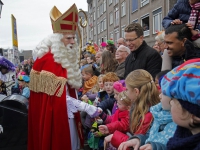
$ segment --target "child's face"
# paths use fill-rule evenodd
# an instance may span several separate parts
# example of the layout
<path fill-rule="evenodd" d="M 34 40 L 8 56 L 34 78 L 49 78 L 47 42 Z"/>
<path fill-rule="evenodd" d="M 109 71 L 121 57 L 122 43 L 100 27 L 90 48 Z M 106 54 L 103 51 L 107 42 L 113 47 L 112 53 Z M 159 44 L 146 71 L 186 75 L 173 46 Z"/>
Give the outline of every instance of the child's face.
<path fill-rule="evenodd" d="M 161 93 L 160 95 L 159 95 L 162 106 L 163 110 L 170 110 L 170 106 L 171 108 L 170 104 L 171 98 Z"/>
<path fill-rule="evenodd" d="M 200 2 L 199 0 L 189 0 L 189 3 L 192 5 L 198 2 Z"/>
<path fill-rule="evenodd" d="M 118 97 L 119 93 L 115 88 L 114 90 L 114 97 L 118 102 Z"/>
<path fill-rule="evenodd" d="M 25 82 L 23 81 L 18 81 L 20 87 L 25 87 Z"/>
<path fill-rule="evenodd" d="M 172 99 L 170 102 L 171 108 L 171 112 L 173 121 L 178 125 L 182 127 L 188 128 L 188 129 L 190 128 L 189 125 L 191 122 L 191 117 L 186 116 L 189 115 L 189 111 L 188 113 L 183 113 L 183 109 L 181 105 L 177 99 Z"/>
<path fill-rule="evenodd" d="M 119 100 L 121 99 L 117 100 L 117 105 L 119 110 L 121 111 L 128 110 L 128 106 L 124 105 L 122 101 L 124 100 Z"/>
<path fill-rule="evenodd" d="M 135 90 L 131 88 L 132 87 L 126 86 L 127 92 L 126 91 L 127 95 L 132 102 L 136 102 L 135 101 L 137 98 L 138 94 L 136 92 L 136 90 L 135 92 L 136 88 L 135 89 Z"/>
<path fill-rule="evenodd" d="M 103 80 L 101 76 L 98 81 L 99 87 L 101 89 L 105 88 L 104 87 Z"/>
<path fill-rule="evenodd" d="M 82 77 L 84 81 L 87 81 L 93 76 L 89 73 L 87 73 L 83 71 L 82 73 Z"/>
<path fill-rule="evenodd" d="M 113 85 L 114 82 L 104 82 L 104 89 L 107 93 L 107 94 L 111 95 L 112 94 L 114 90 Z"/>

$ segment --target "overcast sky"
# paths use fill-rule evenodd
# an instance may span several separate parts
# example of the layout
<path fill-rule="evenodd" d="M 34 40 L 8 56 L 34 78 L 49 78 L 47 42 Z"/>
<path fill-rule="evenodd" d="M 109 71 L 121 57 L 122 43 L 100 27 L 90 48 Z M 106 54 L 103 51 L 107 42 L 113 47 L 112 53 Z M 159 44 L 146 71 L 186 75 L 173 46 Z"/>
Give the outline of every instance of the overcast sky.
<path fill-rule="evenodd" d="M 61 13 L 64 13 L 69 7 L 75 3 L 78 9 L 81 8 L 86 11 L 87 11 L 87 0 L 1 0 L 4 4 L 2 9 L 0 21 L 0 48 L 12 48 L 12 35 L 11 18 L 11 14 L 13 14 L 16 19 L 17 24 L 18 44 L 18 49 L 21 50 L 32 50 L 41 40 L 47 36 L 52 33 L 51 23 L 49 15 L 49 13 L 51 9 L 54 5 L 59 9 Z"/>

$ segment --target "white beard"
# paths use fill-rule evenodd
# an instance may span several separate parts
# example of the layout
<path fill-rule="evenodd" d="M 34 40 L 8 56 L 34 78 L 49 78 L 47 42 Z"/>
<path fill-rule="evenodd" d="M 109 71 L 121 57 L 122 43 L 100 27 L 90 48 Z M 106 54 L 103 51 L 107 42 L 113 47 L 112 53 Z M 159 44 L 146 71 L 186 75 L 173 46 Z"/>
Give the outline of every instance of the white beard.
<path fill-rule="evenodd" d="M 54 33 L 42 41 L 33 51 L 33 56 L 36 57 L 40 58 L 44 56 L 51 48 L 51 52 L 53 55 L 55 62 L 59 63 L 64 68 L 66 68 L 67 72 L 67 76 L 68 84 L 73 88 L 79 89 L 82 85 L 81 71 L 80 71 L 78 63 L 79 63 L 80 55 L 79 49 L 78 46 L 77 42 L 75 39 L 75 44 L 72 45 L 68 44 L 66 48 L 63 43 L 62 41 L 61 43 L 62 36 L 63 38 L 62 34 L 56 33 Z M 72 48 L 69 47 L 72 46 Z"/>

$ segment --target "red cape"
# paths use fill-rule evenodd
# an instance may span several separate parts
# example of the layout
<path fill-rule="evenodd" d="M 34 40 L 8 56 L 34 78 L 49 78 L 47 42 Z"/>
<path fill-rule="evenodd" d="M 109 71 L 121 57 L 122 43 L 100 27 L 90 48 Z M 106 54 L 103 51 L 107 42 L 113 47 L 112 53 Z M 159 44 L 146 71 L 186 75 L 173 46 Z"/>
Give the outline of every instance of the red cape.
<path fill-rule="evenodd" d="M 57 89 L 55 94 L 51 95 L 44 92 L 38 92 L 34 90 L 31 90 L 30 97 L 29 102 L 28 125 L 28 150 L 60 150 L 64 149 L 67 150 L 71 150 L 71 143 L 70 134 L 70 130 L 68 120 L 66 100 L 66 87 L 65 85 L 60 97 L 56 96 L 56 94 L 61 89 Z M 67 70 L 58 63 L 54 62 L 53 54 L 49 52 L 41 58 L 36 60 L 33 67 L 31 72 L 36 71 L 40 73 L 42 71 L 47 71 L 54 74 L 57 77 L 63 77 L 67 79 Z M 76 112 L 75 118 L 80 141 L 82 147 L 84 143 L 82 131 L 80 118 L 80 114 Z M 30 81 L 30 90 L 32 85 L 36 87 L 40 80 L 36 81 L 33 80 L 34 73 L 31 74 L 32 84 Z M 69 89 L 70 96 L 75 97 L 75 90 L 70 88 Z M 47 87 L 44 88 L 49 88 L 49 86 Z"/>

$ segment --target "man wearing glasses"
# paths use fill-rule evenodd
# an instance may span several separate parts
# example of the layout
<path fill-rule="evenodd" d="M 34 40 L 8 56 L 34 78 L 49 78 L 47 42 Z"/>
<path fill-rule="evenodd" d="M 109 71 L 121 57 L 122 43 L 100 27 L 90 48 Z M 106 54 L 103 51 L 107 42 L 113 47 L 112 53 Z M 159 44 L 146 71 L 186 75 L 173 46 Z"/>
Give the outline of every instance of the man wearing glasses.
<path fill-rule="evenodd" d="M 137 69 L 143 69 L 149 72 L 153 77 L 153 79 L 156 75 L 158 73 L 161 71 L 162 59 L 158 52 L 156 50 L 149 46 L 147 44 L 144 40 L 143 33 L 143 29 L 139 23 L 130 23 L 125 29 L 125 40 L 127 45 L 131 51 L 130 55 L 126 58 L 125 65 L 125 72 L 124 77 L 126 78 L 127 75 L 131 72 Z"/>

